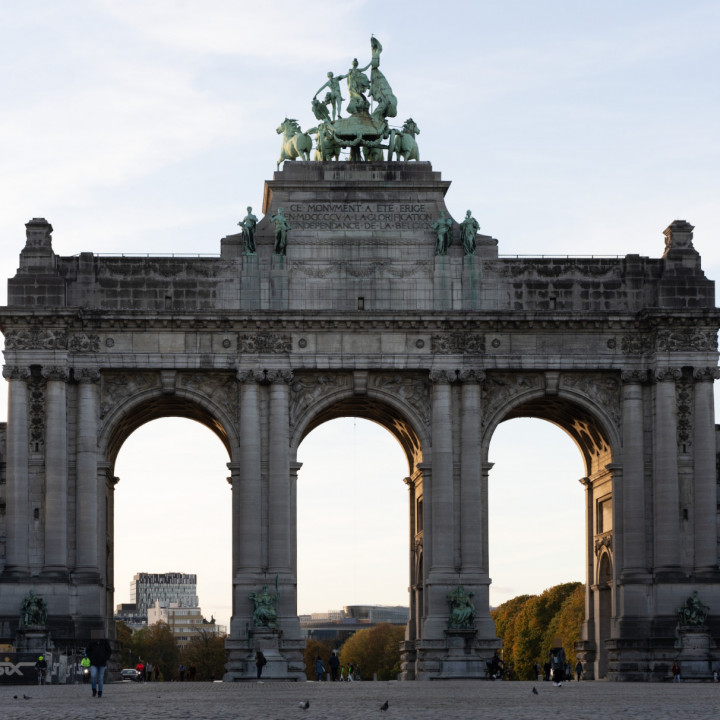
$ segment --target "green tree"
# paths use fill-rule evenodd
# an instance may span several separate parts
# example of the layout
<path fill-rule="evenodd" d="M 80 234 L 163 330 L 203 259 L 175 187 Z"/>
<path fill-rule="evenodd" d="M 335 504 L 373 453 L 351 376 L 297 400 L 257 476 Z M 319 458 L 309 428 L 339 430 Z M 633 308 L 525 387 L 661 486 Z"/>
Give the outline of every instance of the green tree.
<path fill-rule="evenodd" d="M 197 635 L 192 638 L 182 651 L 181 656 L 183 663 L 189 671 L 191 666 L 196 667 L 196 680 L 220 680 L 224 674 L 227 657 L 225 646 L 225 638 L 209 632 L 201 630 Z"/>
<path fill-rule="evenodd" d="M 360 667 L 361 679 L 366 680 L 371 680 L 376 672 L 379 680 L 395 680 L 400 670 L 400 643 L 404 639 L 405 627 L 383 623 L 370 628 L 357 631 L 343 645 L 340 658 L 342 664 L 346 666 L 352 664 Z"/>
<path fill-rule="evenodd" d="M 117 641 L 120 646 L 120 653 L 121 663 L 123 668 L 134 667 L 133 632 L 123 621 L 116 622 L 116 633 Z"/>
<path fill-rule="evenodd" d="M 150 662 L 154 665 L 159 667 L 162 679 L 166 681 L 178 678 L 178 669 L 180 654 L 175 638 L 168 624 L 160 622 L 135 632 L 133 636 L 133 647 L 136 658 L 142 659 L 144 663 Z"/>

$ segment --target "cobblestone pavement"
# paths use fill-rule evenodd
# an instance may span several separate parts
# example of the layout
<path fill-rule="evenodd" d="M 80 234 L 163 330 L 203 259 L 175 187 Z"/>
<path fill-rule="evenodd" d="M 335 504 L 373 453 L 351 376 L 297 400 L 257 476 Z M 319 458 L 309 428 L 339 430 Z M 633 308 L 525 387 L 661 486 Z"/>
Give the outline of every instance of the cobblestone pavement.
<path fill-rule="evenodd" d="M 448 682 L 264 683 L 124 683 L 106 684 L 102 699 L 92 698 L 89 686 L 0 686 L 0 717 L 39 720 L 97 719 L 118 720 L 248 719 L 257 720 L 420 720 L 462 720 L 474 718 L 497 720 L 599 720 L 684 720 L 714 720 L 720 717 L 720 684 L 706 684 L 570 682 L 557 689 L 551 683 L 460 681 Z M 304 699 L 311 703 L 307 712 L 298 706 Z M 390 703 L 386 713 L 378 709 L 386 700 Z M 531 693 L 534 685 L 539 694 Z"/>

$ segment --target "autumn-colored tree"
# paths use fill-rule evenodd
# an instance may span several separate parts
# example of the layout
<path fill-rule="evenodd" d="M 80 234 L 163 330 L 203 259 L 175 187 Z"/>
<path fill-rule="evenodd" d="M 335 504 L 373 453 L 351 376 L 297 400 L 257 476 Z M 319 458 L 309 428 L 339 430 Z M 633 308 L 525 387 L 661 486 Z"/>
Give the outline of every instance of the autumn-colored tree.
<path fill-rule="evenodd" d="M 181 656 L 182 662 L 188 670 L 187 677 L 190 677 L 190 668 L 194 667 L 196 671 L 195 680 L 218 680 L 223 677 L 227 655 L 225 647 L 225 638 L 202 630 L 194 636 L 182 651 Z"/>
<path fill-rule="evenodd" d="M 142 659 L 144 663 L 150 662 L 154 665 L 159 667 L 162 679 L 166 681 L 178 678 L 178 669 L 180 654 L 175 638 L 168 624 L 160 622 L 141 629 L 133 633 L 133 647 L 136 657 Z"/>
<path fill-rule="evenodd" d="M 306 675 L 309 680 L 316 680 L 315 665 L 316 659 L 319 655 L 327 672 L 330 672 L 328 661 L 335 646 L 333 642 L 329 640 L 320 640 L 313 638 L 309 638 L 306 643 L 303 659 L 305 665 Z"/>
<path fill-rule="evenodd" d="M 584 618 L 584 586 L 580 583 L 565 583 L 551 588 L 536 596 L 523 595 L 512 599 L 491 612 L 498 636 L 503 642 L 504 659 L 507 665 L 512 665 L 515 677 L 519 679 L 534 679 L 533 663 L 544 664 L 556 638 L 561 638 L 568 662 L 575 664 L 574 643 L 579 639 L 581 625 Z"/>
<path fill-rule="evenodd" d="M 400 671 L 400 643 L 404 639 L 405 627 L 384 623 L 355 632 L 345 643 L 342 648 L 340 658 L 342 664 L 346 666 L 351 663 L 356 667 L 360 666 L 360 675 L 363 680 L 371 680 L 376 672 L 379 680 L 395 680 Z"/>

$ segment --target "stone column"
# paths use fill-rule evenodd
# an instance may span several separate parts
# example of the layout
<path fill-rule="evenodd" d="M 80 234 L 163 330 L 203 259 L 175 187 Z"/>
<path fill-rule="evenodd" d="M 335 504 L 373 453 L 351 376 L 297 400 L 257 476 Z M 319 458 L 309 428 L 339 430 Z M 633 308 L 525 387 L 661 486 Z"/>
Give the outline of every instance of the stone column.
<path fill-rule="evenodd" d="M 623 569 L 624 574 L 644 572 L 647 570 L 646 550 L 644 447 L 644 420 L 642 386 L 647 377 L 646 371 L 624 371 L 622 375 L 623 389 L 623 452 L 622 485 Z M 613 504 L 616 508 L 620 498 L 614 496 Z"/>
<path fill-rule="evenodd" d="M 656 370 L 655 428 L 654 475 L 655 527 L 655 570 L 677 570 L 679 566 L 679 492 L 677 450 L 677 420 L 676 381 L 681 375 L 680 369 L 665 369 Z"/>
<path fill-rule="evenodd" d="M 46 392 L 46 407 L 45 504 L 44 522 L 45 532 L 45 552 L 44 573 L 65 575 L 68 569 L 67 518 L 68 468 L 67 445 L 67 389 L 68 369 L 63 367 L 48 367 L 42 369 L 43 376 L 47 379 Z"/>
<path fill-rule="evenodd" d="M 431 494 L 432 512 L 431 542 L 432 546 L 432 565 L 430 572 L 447 572 L 453 570 L 453 459 L 452 432 L 452 403 L 450 383 L 457 378 L 454 372 L 442 370 L 431 372 L 430 379 L 432 383 L 432 490 Z"/>
<path fill-rule="evenodd" d="M 268 542 L 268 565 L 272 573 L 290 569 L 290 478 L 289 455 L 289 383 L 293 377 L 291 371 L 268 371 L 269 389 L 269 414 L 270 434 L 268 459 L 269 479 Z"/>
<path fill-rule="evenodd" d="M 100 371 L 88 369 L 75 370 L 75 378 L 78 382 L 77 437 L 76 534 L 76 573 L 97 576 L 99 572 L 98 543 L 98 504 L 99 500 L 97 438 L 98 405 L 97 384 L 100 378 Z"/>
<path fill-rule="evenodd" d="M 232 482 L 233 574 L 241 570 L 255 572 L 259 571 L 261 566 L 262 533 L 261 529 L 262 507 L 261 456 L 261 429 L 258 382 L 262 378 L 257 372 L 251 370 L 238 372 L 238 379 L 241 383 L 240 390 L 240 437 L 239 462 L 227 464 L 231 471 Z"/>
<path fill-rule="evenodd" d="M 720 376 L 719 368 L 697 368 L 694 373 L 695 378 L 694 393 L 694 474 L 693 479 L 694 501 L 694 520 L 695 570 L 701 573 L 716 573 L 718 569 L 717 542 L 717 492 L 716 441 L 713 390 L 713 381 Z"/>
<path fill-rule="evenodd" d="M 485 376 L 484 372 L 471 370 L 461 374 L 462 388 L 461 423 L 461 470 L 460 493 L 461 545 L 462 571 L 475 573 L 481 570 L 482 564 L 483 549 L 487 541 L 487 529 L 482 504 L 481 397 L 480 385 L 484 380 Z"/>
<path fill-rule="evenodd" d="M 481 498 L 482 516 L 484 520 L 483 543 L 482 549 L 481 564 L 482 571 L 487 574 L 489 573 L 489 549 L 488 545 L 489 541 L 488 528 L 489 530 L 488 517 L 488 505 L 489 501 L 488 494 L 489 475 L 495 463 L 484 463 L 481 468 Z"/>
<path fill-rule="evenodd" d="M 26 575 L 29 571 L 29 524 L 30 520 L 28 463 L 29 457 L 28 394 L 27 382 L 31 374 L 28 368 L 13 366 L 3 366 L 3 375 L 9 382 L 6 471 L 7 493 L 6 501 L 7 523 L 6 560 L 5 573 L 9 575 Z"/>

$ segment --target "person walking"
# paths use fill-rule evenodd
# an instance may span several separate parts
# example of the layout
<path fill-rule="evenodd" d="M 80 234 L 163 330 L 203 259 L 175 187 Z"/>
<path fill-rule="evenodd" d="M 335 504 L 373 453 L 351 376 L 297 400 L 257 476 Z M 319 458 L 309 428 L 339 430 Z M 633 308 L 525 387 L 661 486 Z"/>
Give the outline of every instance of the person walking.
<path fill-rule="evenodd" d="M 112 654 L 112 649 L 108 640 L 104 638 L 92 640 L 86 648 L 86 653 L 91 662 L 90 669 L 90 675 L 92 692 L 92 696 L 101 698 L 103 693 L 104 677 L 107 663 Z"/>
<path fill-rule="evenodd" d="M 672 676 L 672 681 L 675 683 L 681 683 L 681 668 L 678 660 L 675 660 L 672 666 L 671 670 Z"/>
<path fill-rule="evenodd" d="M 340 665 L 339 659 L 337 655 L 337 652 L 333 650 L 328 661 L 328 665 L 330 669 L 331 675 L 331 681 L 338 681 L 338 672 Z"/>
<path fill-rule="evenodd" d="M 554 647 L 549 651 L 548 660 L 551 666 L 553 685 L 556 687 L 561 687 L 564 677 L 566 662 L 565 652 L 559 640 L 556 640 Z"/>
<path fill-rule="evenodd" d="M 186 668 L 185 668 L 184 664 L 181 663 L 178 669 L 180 681 L 182 682 L 184 681 Z"/>
<path fill-rule="evenodd" d="M 575 667 L 576 678 L 578 682 L 581 680 L 583 671 L 583 666 L 580 660 L 578 660 Z"/>
<path fill-rule="evenodd" d="M 317 681 L 320 682 L 322 681 L 325 670 L 323 663 L 319 655 L 316 658 L 314 669 L 316 674 Z"/>
<path fill-rule="evenodd" d="M 262 651 L 257 649 L 255 656 L 255 660 L 257 675 L 257 679 L 260 680 L 262 673 L 263 667 L 268 663 Z"/>

